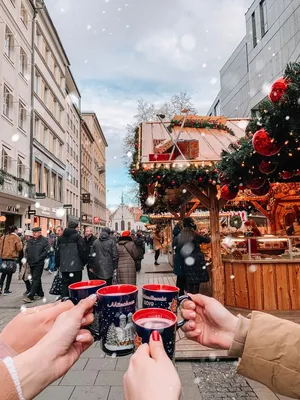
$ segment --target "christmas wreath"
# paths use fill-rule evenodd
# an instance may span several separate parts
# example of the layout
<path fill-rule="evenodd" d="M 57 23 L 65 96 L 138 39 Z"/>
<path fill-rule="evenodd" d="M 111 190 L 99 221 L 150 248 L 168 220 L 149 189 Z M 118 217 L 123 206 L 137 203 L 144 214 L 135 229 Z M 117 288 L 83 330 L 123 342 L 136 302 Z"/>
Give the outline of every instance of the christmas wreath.
<path fill-rule="evenodd" d="M 235 215 L 231 217 L 229 222 L 230 226 L 236 228 L 236 229 L 240 229 L 242 225 L 242 219 L 239 215 Z"/>

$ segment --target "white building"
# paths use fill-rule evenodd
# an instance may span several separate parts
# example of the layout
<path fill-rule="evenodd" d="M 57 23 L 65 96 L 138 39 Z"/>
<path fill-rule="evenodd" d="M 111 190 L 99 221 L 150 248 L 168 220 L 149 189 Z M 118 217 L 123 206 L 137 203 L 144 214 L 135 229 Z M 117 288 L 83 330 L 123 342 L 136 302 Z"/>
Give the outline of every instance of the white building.
<path fill-rule="evenodd" d="M 30 68 L 32 51 L 31 38 L 31 21 L 33 17 L 33 9 L 29 0 L 1 0 L 0 5 L 0 89 L 2 102 L 0 112 L 0 155 L 1 159 L 0 182 L 0 198 L 1 230 L 12 224 L 24 227 L 28 207 L 34 203 L 34 186 L 30 186 L 30 120 L 31 98 L 31 79 Z"/>
<path fill-rule="evenodd" d="M 139 208 L 135 207 L 130 207 L 124 204 L 120 204 L 120 205 L 115 212 L 111 214 L 110 219 L 109 227 L 114 231 L 121 232 L 125 230 L 129 230 L 129 231 L 133 230 L 136 232 L 139 230 L 146 230 L 144 223 L 140 222 L 140 217 L 142 216 L 142 212 Z"/>
<path fill-rule="evenodd" d="M 270 84 L 279 77 L 283 75 L 287 63 L 299 61 L 300 51 L 300 0 L 255 0 L 246 13 L 246 35 L 221 70 L 220 75 L 220 82 L 221 90 L 210 109 L 207 115 L 224 115 L 231 118 L 240 117 L 248 117 L 257 110 L 259 103 L 267 97 Z"/>

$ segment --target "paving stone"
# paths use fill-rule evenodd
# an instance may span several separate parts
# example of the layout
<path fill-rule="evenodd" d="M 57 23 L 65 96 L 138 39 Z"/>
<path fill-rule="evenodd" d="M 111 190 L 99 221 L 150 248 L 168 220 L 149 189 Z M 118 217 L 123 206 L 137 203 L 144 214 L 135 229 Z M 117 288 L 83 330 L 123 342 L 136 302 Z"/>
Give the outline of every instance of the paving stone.
<path fill-rule="evenodd" d="M 196 400 L 200 398 L 200 393 L 199 388 L 195 385 L 193 386 L 182 386 L 182 391 L 181 400 Z"/>
<path fill-rule="evenodd" d="M 125 372 L 123 371 L 100 371 L 97 377 L 95 384 L 95 386 L 100 385 L 100 386 L 104 386 L 108 385 L 111 386 L 122 386 L 123 384 L 123 377 Z"/>
<path fill-rule="evenodd" d="M 262 388 L 258 389 L 254 389 L 255 394 L 257 395 L 258 399 L 263 400 L 278 400 L 278 398 L 272 391 L 267 388 Z"/>
<path fill-rule="evenodd" d="M 74 386 L 50 386 L 44 390 L 41 394 L 34 398 L 37 400 L 54 400 L 52 399 L 59 400 L 68 400 L 74 389 Z"/>
<path fill-rule="evenodd" d="M 178 371 L 193 371 L 192 364 L 191 362 L 177 362 L 176 365 Z"/>
<path fill-rule="evenodd" d="M 130 359 L 126 359 L 120 358 L 117 360 L 116 368 L 115 369 L 119 371 L 127 371 L 129 365 Z"/>
<path fill-rule="evenodd" d="M 110 390 L 108 400 L 123 400 L 124 398 L 124 394 L 123 387 L 121 386 L 112 386 Z"/>
<path fill-rule="evenodd" d="M 97 347 L 95 348 L 90 348 L 85 352 L 81 355 L 81 358 L 104 358 L 105 356 L 105 354 L 101 348 Z"/>
<path fill-rule="evenodd" d="M 58 379 L 51 384 L 51 386 L 58 386 L 61 381 L 62 381 L 63 377 L 62 377 Z"/>
<path fill-rule="evenodd" d="M 72 395 L 69 400 L 86 400 L 84 399 L 91 400 L 107 400 L 110 389 L 110 387 L 108 386 L 77 386 L 72 394 Z"/>
<path fill-rule="evenodd" d="M 246 380 L 250 386 L 254 389 L 258 389 L 265 388 L 267 387 L 261 383 L 258 382 L 247 378 Z"/>
<path fill-rule="evenodd" d="M 79 371 L 84 370 L 86 365 L 88 361 L 88 359 L 80 358 L 73 366 L 71 369 L 72 370 L 77 370 Z"/>
<path fill-rule="evenodd" d="M 281 400 L 294 400 L 292 398 L 281 395 L 278 395 L 277 393 L 277 397 Z"/>
<path fill-rule="evenodd" d="M 117 363 L 117 359 L 108 358 L 93 358 L 89 359 L 85 366 L 84 370 L 89 371 L 99 371 L 103 370 L 110 371 L 116 370 L 115 369 Z"/>
<path fill-rule="evenodd" d="M 196 384 L 195 383 L 195 377 L 193 373 L 190 372 L 192 371 L 178 371 L 179 376 L 182 384 L 182 386 L 187 386 Z"/>
<path fill-rule="evenodd" d="M 65 386 L 69 385 L 80 386 L 93 386 L 97 376 L 97 372 L 95 371 L 78 371 L 74 370 L 76 371 L 70 371 L 65 375 L 60 384 L 61 385 L 65 385 Z"/>

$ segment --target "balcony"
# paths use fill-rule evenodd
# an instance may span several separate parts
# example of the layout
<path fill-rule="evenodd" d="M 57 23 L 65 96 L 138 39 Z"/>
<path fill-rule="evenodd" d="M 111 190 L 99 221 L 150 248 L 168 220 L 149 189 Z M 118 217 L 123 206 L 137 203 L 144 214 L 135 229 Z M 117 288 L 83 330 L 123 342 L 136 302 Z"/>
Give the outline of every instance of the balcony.
<path fill-rule="evenodd" d="M 5 193 L 11 196 L 20 198 L 21 197 L 32 199 L 36 198 L 35 197 L 35 185 L 31 184 L 23 179 L 20 179 L 0 169 L 0 193 Z"/>

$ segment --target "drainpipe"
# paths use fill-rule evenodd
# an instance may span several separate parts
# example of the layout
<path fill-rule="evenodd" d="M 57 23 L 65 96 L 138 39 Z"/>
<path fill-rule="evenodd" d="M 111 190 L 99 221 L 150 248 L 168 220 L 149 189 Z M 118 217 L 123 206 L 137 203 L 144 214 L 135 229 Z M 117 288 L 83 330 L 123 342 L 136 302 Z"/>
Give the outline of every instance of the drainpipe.
<path fill-rule="evenodd" d="M 34 118 L 34 90 L 35 68 L 35 52 L 34 48 L 35 38 L 35 24 L 37 13 L 38 12 L 35 6 L 33 4 L 34 13 L 32 23 L 32 29 L 31 42 L 32 46 L 31 65 L 31 105 L 30 126 L 30 159 L 29 163 L 30 167 L 30 174 L 29 179 L 30 183 L 33 183 L 33 140 Z"/>

